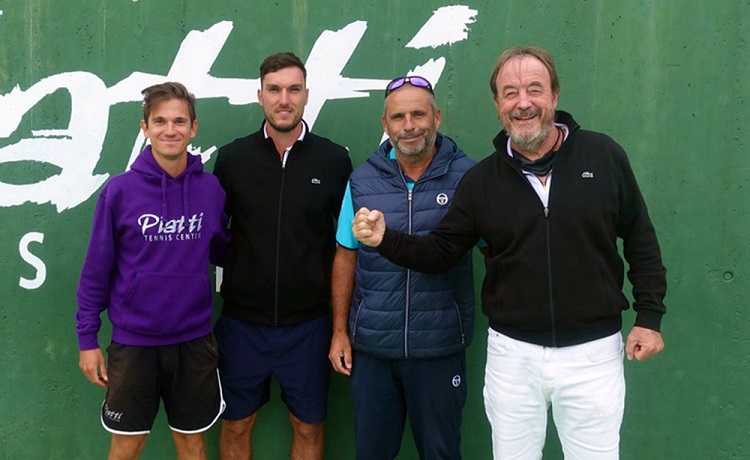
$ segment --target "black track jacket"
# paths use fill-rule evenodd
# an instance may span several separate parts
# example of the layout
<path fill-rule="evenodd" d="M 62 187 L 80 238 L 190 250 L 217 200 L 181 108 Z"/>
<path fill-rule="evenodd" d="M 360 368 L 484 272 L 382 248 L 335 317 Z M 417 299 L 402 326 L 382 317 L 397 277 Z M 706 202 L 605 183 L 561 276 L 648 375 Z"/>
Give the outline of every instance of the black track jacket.
<path fill-rule="evenodd" d="M 633 286 L 634 308 L 637 313 L 636 325 L 659 331 L 665 308 L 663 301 L 666 290 L 666 271 L 662 263 L 658 241 L 637 183 L 624 150 L 606 135 L 582 130 L 568 113 L 557 111 L 556 119 L 570 128 L 570 134 L 555 157 L 548 207 L 544 206 L 515 161 L 506 152 L 507 135 L 502 131 L 494 140 L 496 151 L 467 172 L 458 188 L 449 211 L 436 229 L 424 238 L 387 230 L 378 252 L 398 264 L 429 273 L 439 272 L 455 263 L 481 237 L 489 244 L 485 259 L 486 273 L 482 290 L 483 309 L 493 329 L 518 340 L 541 345 L 558 347 L 583 343 L 613 334 L 621 329 L 621 312 L 630 306 L 623 292 L 624 264 L 618 252 L 617 239 L 622 238 L 624 255 L 629 265 L 628 277 Z"/>
<path fill-rule="evenodd" d="M 335 247 L 335 225 L 352 165 L 346 149 L 312 133 L 306 127 L 304 139 L 293 144 L 284 167 L 272 139 L 264 137 L 263 128 L 249 136 L 238 139 L 220 149 L 214 171 L 227 195 L 226 212 L 230 219 L 231 241 L 224 260 L 224 276 L 221 288 L 223 300 L 222 314 L 238 319 L 268 325 L 285 325 L 313 319 L 330 313 L 331 272 Z"/>

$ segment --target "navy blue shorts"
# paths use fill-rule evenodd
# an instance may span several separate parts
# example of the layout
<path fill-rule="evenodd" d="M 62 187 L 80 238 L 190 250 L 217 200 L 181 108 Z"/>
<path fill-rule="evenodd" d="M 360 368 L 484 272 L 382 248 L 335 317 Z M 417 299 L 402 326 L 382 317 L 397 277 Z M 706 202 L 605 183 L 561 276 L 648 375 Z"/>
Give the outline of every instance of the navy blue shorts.
<path fill-rule="evenodd" d="M 243 419 L 257 412 L 270 398 L 270 384 L 272 375 L 280 383 L 282 399 L 292 414 L 304 423 L 315 424 L 324 422 L 327 414 L 327 397 L 331 368 L 328 356 L 331 338 L 331 319 L 327 316 L 304 322 L 285 326 L 269 326 L 239 320 L 221 315 L 214 330 L 219 350 L 219 370 L 227 408 L 221 417 L 228 420 Z"/>

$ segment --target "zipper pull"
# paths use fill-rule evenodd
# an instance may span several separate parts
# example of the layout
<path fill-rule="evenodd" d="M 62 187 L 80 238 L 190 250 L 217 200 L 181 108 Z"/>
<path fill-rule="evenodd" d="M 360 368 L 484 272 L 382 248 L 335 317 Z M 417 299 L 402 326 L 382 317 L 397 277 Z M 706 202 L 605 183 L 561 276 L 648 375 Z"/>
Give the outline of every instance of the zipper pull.
<path fill-rule="evenodd" d="M 544 207 L 544 212 L 545 218 L 548 218 L 549 212 L 549 210 L 547 206 Z"/>
<path fill-rule="evenodd" d="M 290 146 L 289 148 L 285 149 L 284 153 L 283 153 L 281 161 L 282 165 L 282 169 L 285 169 L 285 167 L 291 148 Z"/>

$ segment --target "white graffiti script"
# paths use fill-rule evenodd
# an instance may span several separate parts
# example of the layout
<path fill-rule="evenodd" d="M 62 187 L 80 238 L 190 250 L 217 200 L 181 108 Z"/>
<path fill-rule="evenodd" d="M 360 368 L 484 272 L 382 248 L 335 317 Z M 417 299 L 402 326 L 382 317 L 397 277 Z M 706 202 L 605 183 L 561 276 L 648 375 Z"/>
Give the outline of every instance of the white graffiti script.
<path fill-rule="evenodd" d="M 199 98 L 226 98 L 230 105 L 255 104 L 260 79 L 223 78 L 210 75 L 210 70 L 233 29 L 232 21 L 222 21 L 203 31 L 190 31 L 184 38 L 166 75 L 135 72 L 109 88 L 97 75 L 80 71 L 57 74 L 41 80 L 26 90 L 17 85 L 8 93 L 0 95 L 0 138 L 9 139 L 18 129 L 25 114 L 46 97 L 59 90 L 66 90 L 70 97 L 70 117 L 67 127 L 59 129 L 31 130 L 30 135 L 0 149 L 0 163 L 28 161 L 50 164 L 60 169 L 59 173 L 34 183 L 22 184 L 8 184 L 0 181 L 0 207 L 20 206 L 26 203 L 53 204 L 59 212 L 78 206 L 92 196 L 108 178 L 109 174 L 94 174 L 108 129 L 110 108 L 115 104 L 140 101 L 143 88 L 169 79 L 183 82 Z M 354 21 L 338 31 L 324 30 L 313 45 L 306 62 L 310 95 L 304 118 L 312 126 L 327 100 L 369 97 L 371 91 L 381 91 L 388 80 L 344 77 L 342 73 L 367 29 L 366 21 Z M 468 38 L 468 26 L 476 21 L 477 12 L 462 4 L 439 8 L 406 46 L 412 48 L 448 46 Z M 420 73 L 437 85 L 445 66 L 445 57 L 441 57 L 412 68 L 404 74 Z M 122 167 L 127 169 L 147 141 L 139 130 L 127 164 Z M 193 154 L 200 154 L 205 163 L 216 148 L 191 147 Z"/>

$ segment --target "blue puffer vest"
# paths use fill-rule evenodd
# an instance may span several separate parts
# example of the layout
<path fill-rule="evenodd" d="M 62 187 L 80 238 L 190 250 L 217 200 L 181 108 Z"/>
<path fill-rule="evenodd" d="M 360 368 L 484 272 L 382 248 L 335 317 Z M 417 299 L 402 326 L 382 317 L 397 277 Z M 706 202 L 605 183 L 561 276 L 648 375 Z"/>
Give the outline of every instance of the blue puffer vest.
<path fill-rule="evenodd" d="M 471 251 L 455 267 L 439 275 L 428 275 L 395 265 L 370 248 L 360 244 L 357 258 L 356 281 L 349 318 L 350 340 L 355 349 L 384 359 L 429 358 L 445 356 L 460 351 L 469 345 L 473 337 L 474 309 L 474 294 Z M 350 178 L 350 185 L 354 210 L 364 207 L 383 211 L 388 228 L 412 234 L 426 234 L 437 225 L 448 209 L 460 178 L 475 164 L 451 139 L 438 133 L 436 141 L 437 152 L 428 168 L 409 191 L 397 161 L 388 157 L 392 147 L 387 139 L 371 156 L 366 163 L 355 169 Z"/>

